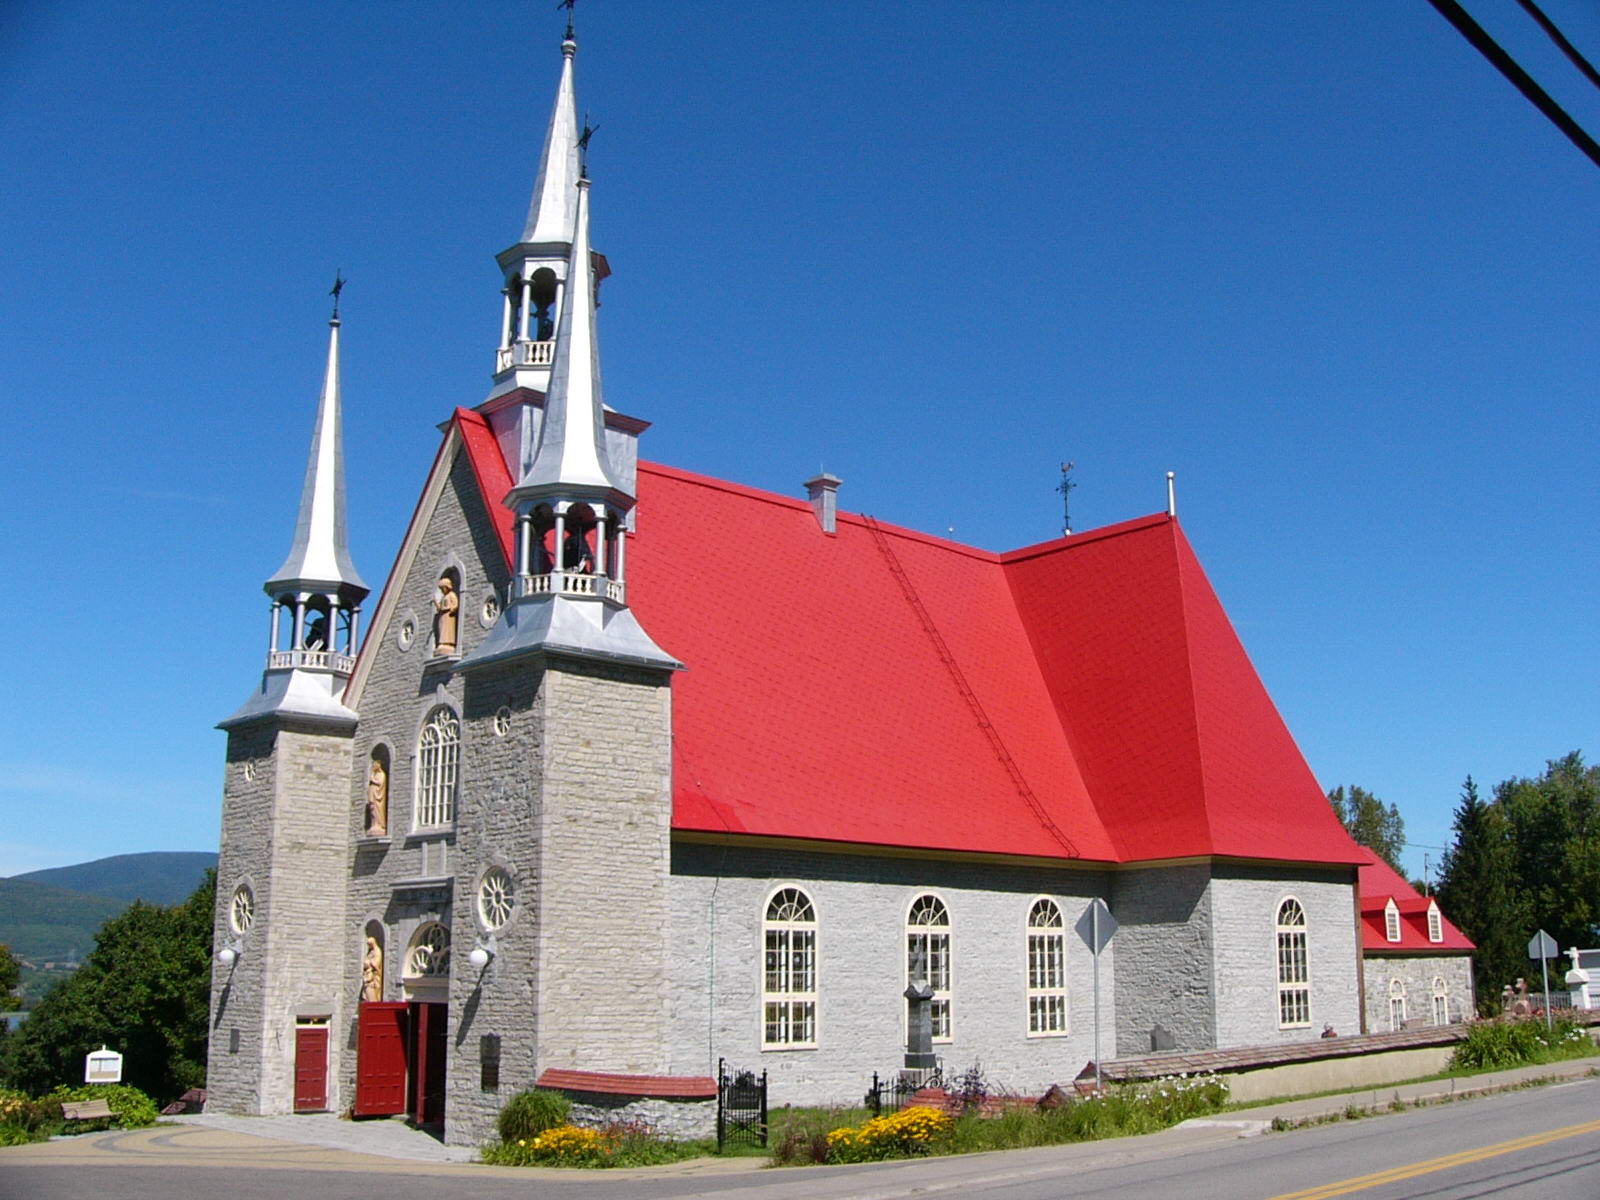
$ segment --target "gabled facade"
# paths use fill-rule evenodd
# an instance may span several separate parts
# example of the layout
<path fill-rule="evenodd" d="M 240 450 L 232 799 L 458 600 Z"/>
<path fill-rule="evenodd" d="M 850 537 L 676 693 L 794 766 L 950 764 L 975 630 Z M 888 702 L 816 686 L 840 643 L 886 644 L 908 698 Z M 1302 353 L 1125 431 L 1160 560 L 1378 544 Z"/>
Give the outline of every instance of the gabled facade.
<path fill-rule="evenodd" d="M 1259 681 L 1176 519 L 1166 513 L 997 555 L 838 510 L 836 478 L 817 476 L 793 499 L 639 459 L 644 422 L 605 405 L 595 331 L 595 288 L 609 268 L 589 243 L 589 191 L 576 131 L 571 34 L 523 238 L 498 257 L 505 289 L 489 400 L 453 412 L 358 655 L 351 659 L 364 587 L 337 551 L 330 569 L 286 565 L 268 591 L 292 618 L 290 649 L 269 649 L 269 683 L 230 721 L 217 943 L 235 950 L 213 979 L 212 1104 L 233 1112 L 324 1108 L 443 1121 L 450 1142 L 482 1141 L 504 1099 L 541 1079 L 677 1131 L 698 1128 L 717 1059 L 769 1071 L 775 1103 L 848 1101 L 904 1059 L 911 1024 L 927 1021 L 935 1056 L 1024 1090 L 1075 1077 L 1088 1058 L 1299 1040 L 1362 1027 L 1359 850 L 1344 833 Z M 1095 1029 L 1092 961 L 1075 925 L 1097 899 L 1120 925 L 1101 959 L 1100 1029 Z M 343 548 L 341 488 L 337 521 L 306 524 L 324 549 Z M 305 640 L 319 613 L 344 651 L 316 651 Z M 241 887 L 254 898 L 254 923 L 233 920 Z"/>
<path fill-rule="evenodd" d="M 1359 848 L 1365 859 L 1359 868 L 1365 1017 L 1368 1030 L 1380 1032 L 1421 1025 L 1440 1025 L 1470 1020 L 1477 1014 L 1472 968 L 1473 944 L 1446 918 L 1433 898 L 1423 896 L 1371 850 Z"/>

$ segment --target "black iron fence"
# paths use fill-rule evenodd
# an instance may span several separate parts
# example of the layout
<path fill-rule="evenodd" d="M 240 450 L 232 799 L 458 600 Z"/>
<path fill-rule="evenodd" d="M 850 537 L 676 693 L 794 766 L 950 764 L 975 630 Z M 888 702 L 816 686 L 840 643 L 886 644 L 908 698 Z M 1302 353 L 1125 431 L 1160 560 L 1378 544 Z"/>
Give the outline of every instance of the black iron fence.
<path fill-rule="evenodd" d="M 898 1069 L 882 1075 L 874 1071 L 871 1085 L 864 1099 L 865 1106 L 880 1116 L 885 1110 L 896 1111 L 906 1106 L 917 1091 L 924 1088 L 945 1086 L 941 1064 L 930 1069 Z"/>
<path fill-rule="evenodd" d="M 759 1076 L 750 1071 L 728 1071 L 725 1059 L 718 1059 L 718 1093 L 717 1138 L 719 1151 L 729 1144 L 746 1144 L 765 1148 L 768 1143 L 768 1081 L 765 1069 Z"/>

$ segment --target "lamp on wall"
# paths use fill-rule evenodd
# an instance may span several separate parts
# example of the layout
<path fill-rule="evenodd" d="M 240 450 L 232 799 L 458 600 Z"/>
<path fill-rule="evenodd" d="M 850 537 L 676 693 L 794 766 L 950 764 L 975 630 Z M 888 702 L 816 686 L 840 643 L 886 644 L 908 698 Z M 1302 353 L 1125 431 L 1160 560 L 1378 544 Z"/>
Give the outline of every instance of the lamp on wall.
<path fill-rule="evenodd" d="M 218 950 L 217 959 L 221 966 L 226 969 L 231 969 L 241 955 L 241 948 L 231 943 Z"/>
<path fill-rule="evenodd" d="M 476 939 L 474 947 L 467 958 L 471 966 L 482 972 L 497 954 L 497 943 L 492 934 L 485 938 Z"/>

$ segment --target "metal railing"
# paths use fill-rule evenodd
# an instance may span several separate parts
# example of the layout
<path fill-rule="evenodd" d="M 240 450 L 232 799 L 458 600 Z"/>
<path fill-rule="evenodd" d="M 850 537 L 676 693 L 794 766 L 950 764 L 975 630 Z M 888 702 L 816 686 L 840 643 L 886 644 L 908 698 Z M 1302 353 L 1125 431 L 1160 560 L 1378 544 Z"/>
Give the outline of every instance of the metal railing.
<path fill-rule="evenodd" d="M 330 670 L 336 673 L 349 674 L 353 671 L 355 659 L 351 656 L 327 650 L 290 650 L 269 652 L 269 669 L 298 668 L 320 670 Z"/>

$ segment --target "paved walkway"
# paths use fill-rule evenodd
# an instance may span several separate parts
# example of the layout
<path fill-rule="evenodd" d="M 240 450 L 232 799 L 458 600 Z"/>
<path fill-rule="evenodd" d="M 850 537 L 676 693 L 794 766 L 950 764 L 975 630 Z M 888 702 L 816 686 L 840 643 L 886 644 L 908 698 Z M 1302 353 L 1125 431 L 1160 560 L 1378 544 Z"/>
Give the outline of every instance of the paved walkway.
<path fill-rule="evenodd" d="M 476 1148 L 447 1146 L 398 1120 L 347 1121 L 328 1114 L 272 1117 L 244 1117 L 204 1114 L 173 1117 L 150 1129 L 82 1135 L 0 1150 L 0 1170 L 8 1163 L 57 1166 L 225 1165 L 234 1170 L 265 1168 L 352 1171 L 368 1174 L 461 1175 L 573 1181 L 576 1175 L 603 1175 L 614 1180 L 684 1176 L 734 1176 L 766 1169 L 765 1157 L 703 1158 L 660 1167 L 590 1173 L 530 1168 L 498 1168 L 475 1165 Z M 1485 1093 L 1536 1080 L 1572 1080 L 1600 1073 L 1600 1064 L 1593 1058 L 1491 1073 L 1469 1079 L 1398 1085 L 1351 1093 L 1263 1105 L 1188 1122 L 1159 1134 L 981 1156 L 1009 1163 L 1007 1170 L 1024 1172 L 1033 1158 L 1066 1156 L 1087 1164 L 1157 1157 L 1190 1147 L 1263 1133 L 1275 1119 L 1297 1122 L 1343 1114 L 1349 1106 L 1382 1111 L 1398 1100 L 1409 1105 Z M 812 1172 L 781 1172 L 771 1175 L 772 1180 L 798 1181 Z M 960 1178 L 954 1159 L 941 1159 L 947 1177 Z"/>

